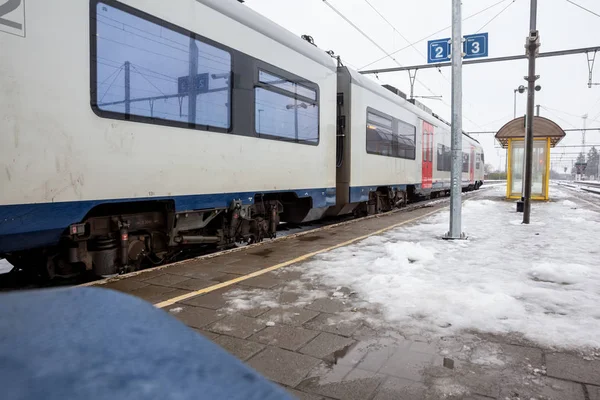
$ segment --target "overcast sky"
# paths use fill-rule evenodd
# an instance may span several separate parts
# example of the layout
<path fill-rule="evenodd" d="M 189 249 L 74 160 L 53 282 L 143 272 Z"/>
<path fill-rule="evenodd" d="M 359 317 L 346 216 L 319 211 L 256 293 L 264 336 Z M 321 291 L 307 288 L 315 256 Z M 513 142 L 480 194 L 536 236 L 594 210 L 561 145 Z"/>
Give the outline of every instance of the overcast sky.
<path fill-rule="evenodd" d="M 407 46 L 409 42 L 413 43 L 451 24 L 451 0 L 326 0 L 389 53 Z M 386 55 L 340 17 L 322 0 L 246 0 L 246 5 L 298 35 L 305 34 L 311 35 L 319 47 L 325 50 L 333 50 L 350 66 L 359 69 Z M 542 106 L 540 115 L 551 118 L 564 129 L 583 127 L 582 115 L 589 114 L 588 127 L 600 127 L 600 86 L 587 87 L 588 71 L 586 54 L 538 59 L 537 66 L 542 91 L 536 93 L 536 103 Z M 497 130 L 513 117 L 513 89 L 526 83 L 523 78 L 527 72 L 527 60 L 464 66 L 463 97 L 463 127 L 465 131 Z M 543 52 L 600 45 L 600 17 L 591 14 L 563 0 L 538 0 L 538 22 Z M 463 22 L 463 34 L 489 32 L 489 57 L 523 54 L 529 27 L 529 0 L 504 0 L 494 7 Z M 441 73 L 434 69 L 418 71 L 415 96 L 442 95 L 442 100 L 420 100 L 446 120 L 450 121 L 450 68 L 444 68 Z M 491 134 L 473 135 L 483 144 L 486 154 L 486 162 L 504 168 L 506 150 L 501 150 Z M 400 65 L 426 64 L 426 41 L 421 41 L 393 56 Z M 410 89 L 408 72 L 378 74 L 380 83 L 389 83 L 409 94 Z M 552 153 L 553 167 L 558 170 L 558 161 L 562 155 L 561 166 L 570 166 L 580 147 L 554 149 Z M 463 0 L 463 19 L 499 2 L 501 0 Z M 581 133 L 568 133 L 560 145 L 581 145 Z M 580 5 L 600 14 L 600 2 L 596 0 L 573 0 Z M 388 58 L 367 67 L 367 69 L 398 66 L 395 61 Z M 517 94 L 517 114 L 525 114 L 526 94 Z M 587 132 L 586 143 L 600 145 L 600 132 Z M 600 83 L 600 55 L 593 80 Z M 442 38 L 452 36 L 449 28 L 433 37 Z M 369 3 L 392 24 L 394 29 L 371 7 Z M 494 17 L 508 6 L 498 17 Z"/>

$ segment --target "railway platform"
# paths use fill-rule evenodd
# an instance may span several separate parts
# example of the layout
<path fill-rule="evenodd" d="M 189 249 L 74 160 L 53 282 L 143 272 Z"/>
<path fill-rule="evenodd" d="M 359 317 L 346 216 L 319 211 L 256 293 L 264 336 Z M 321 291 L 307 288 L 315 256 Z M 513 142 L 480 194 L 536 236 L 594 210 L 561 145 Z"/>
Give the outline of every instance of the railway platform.
<path fill-rule="evenodd" d="M 504 186 L 472 193 L 464 208 L 464 229 L 470 237 L 467 241 L 451 242 L 440 240 L 447 221 L 447 198 L 431 202 L 423 207 L 326 227 L 259 244 L 95 283 L 96 286 L 131 294 L 152 303 L 217 344 L 300 399 L 557 399 L 600 400 L 600 340 L 592 330 L 600 326 L 596 300 L 600 302 L 600 275 L 592 266 L 597 249 L 573 242 L 576 224 L 593 235 L 600 235 L 600 206 L 562 189 L 552 188 L 554 201 L 535 205 L 530 226 L 520 225 L 512 203 L 503 199 Z"/>

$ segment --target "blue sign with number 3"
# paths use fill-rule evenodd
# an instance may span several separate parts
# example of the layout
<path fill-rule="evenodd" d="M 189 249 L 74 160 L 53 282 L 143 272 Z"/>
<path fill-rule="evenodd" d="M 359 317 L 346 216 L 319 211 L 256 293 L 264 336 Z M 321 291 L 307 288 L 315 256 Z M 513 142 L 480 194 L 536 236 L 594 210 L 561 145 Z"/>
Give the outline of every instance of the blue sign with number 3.
<path fill-rule="evenodd" d="M 484 57 L 488 57 L 488 33 L 478 33 L 480 34 L 466 35 L 464 37 L 464 52 L 465 54 L 464 59 L 468 59 Z"/>

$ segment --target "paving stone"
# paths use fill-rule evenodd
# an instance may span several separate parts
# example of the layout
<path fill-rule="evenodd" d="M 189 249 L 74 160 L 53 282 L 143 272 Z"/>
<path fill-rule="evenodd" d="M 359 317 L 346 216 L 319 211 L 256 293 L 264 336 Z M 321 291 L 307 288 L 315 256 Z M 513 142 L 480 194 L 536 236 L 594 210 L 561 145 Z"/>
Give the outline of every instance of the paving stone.
<path fill-rule="evenodd" d="M 209 326 L 207 329 L 214 332 L 244 339 L 248 338 L 255 333 L 265 328 L 265 325 L 256 319 L 244 316 L 240 314 L 233 314 L 235 315 L 230 315 L 215 323 Z"/>
<path fill-rule="evenodd" d="M 175 297 L 182 294 L 187 293 L 187 291 L 166 287 L 164 286 L 148 285 L 132 291 L 131 290 L 130 294 L 141 298 L 151 303 L 163 301 L 167 299 Z"/>
<path fill-rule="evenodd" d="M 504 354 L 511 360 L 507 360 L 512 364 L 519 364 L 524 366 L 531 365 L 538 368 L 543 365 L 543 353 L 541 349 L 530 347 L 509 344 L 501 343 L 499 344 Z"/>
<path fill-rule="evenodd" d="M 265 274 L 265 276 L 269 276 L 274 278 L 283 280 L 287 281 L 298 280 L 302 278 L 303 274 L 303 270 L 293 267 L 284 268 L 286 267 L 273 271 Z"/>
<path fill-rule="evenodd" d="M 298 327 L 294 327 L 283 325 L 277 325 L 275 326 L 269 326 L 257 333 L 251 336 L 250 339 L 261 343 L 286 349 L 295 351 L 314 338 L 320 333 L 318 332 L 308 330 Z"/>
<path fill-rule="evenodd" d="M 435 356 L 428 354 L 408 351 L 401 349 L 392 354 L 378 372 L 400 378 L 408 379 L 414 381 L 423 381 L 423 370 L 428 367 L 433 365 Z"/>
<path fill-rule="evenodd" d="M 271 309 L 267 306 L 260 306 L 262 307 L 258 307 L 249 309 L 242 310 L 238 310 L 235 312 L 239 312 L 244 315 L 254 318 L 261 316 L 265 313 L 269 311 Z M 266 324 L 266 321 L 261 318 L 261 322 L 265 322 Z"/>
<path fill-rule="evenodd" d="M 387 338 L 382 338 L 380 339 L 368 341 L 369 345 L 365 349 L 366 353 L 362 359 L 357 363 L 357 367 L 361 369 L 376 372 L 380 371 L 394 353 L 407 352 L 412 343 L 409 341 L 404 341 Z"/>
<path fill-rule="evenodd" d="M 337 334 L 344 336 L 350 336 L 363 324 L 359 321 L 347 321 L 343 316 L 331 314 L 323 313 L 303 325 L 308 329 L 317 330 Z"/>
<path fill-rule="evenodd" d="M 239 285 L 253 287 L 258 288 L 269 289 L 274 287 L 284 282 L 283 280 L 273 278 L 266 276 L 262 275 L 257 277 L 252 278 L 239 282 Z"/>
<path fill-rule="evenodd" d="M 457 383 L 462 386 L 469 388 L 473 396 L 476 394 L 486 396 L 490 398 L 496 398 L 503 399 L 508 396 L 499 397 L 501 389 L 509 389 L 517 387 L 521 390 L 522 386 L 520 384 L 523 375 L 521 371 L 518 372 L 518 380 L 516 383 L 513 377 L 508 377 L 505 381 L 498 370 L 483 368 L 480 366 L 467 363 L 460 363 L 461 375 L 456 376 L 456 381 L 450 382 L 453 384 Z M 450 370 L 439 365 L 435 368 L 443 373 L 453 375 L 456 370 Z M 448 386 L 448 383 L 443 380 L 437 385 L 442 387 Z M 433 368 L 429 368 L 426 373 L 431 376 Z"/>
<path fill-rule="evenodd" d="M 156 277 L 144 280 L 144 284 L 145 283 L 162 286 L 173 287 L 174 284 L 180 283 L 188 279 L 187 277 L 183 277 L 178 275 L 164 274 Z"/>
<path fill-rule="evenodd" d="M 324 395 L 335 399 L 352 400 L 354 399 L 359 400 L 369 399 L 373 394 L 379 385 L 384 381 L 385 377 L 371 372 L 354 369 L 349 372 L 342 380 L 334 379 L 327 375 L 320 377 L 305 379 L 298 387 L 298 389 L 309 392 Z"/>
<path fill-rule="evenodd" d="M 163 275 L 167 273 L 167 268 L 160 268 L 162 269 L 152 270 L 153 271 L 148 270 L 144 270 L 139 273 L 136 275 L 126 278 L 129 279 L 140 281 L 143 281 L 157 277 Z"/>
<path fill-rule="evenodd" d="M 328 313 L 336 313 L 347 310 L 351 307 L 344 304 L 340 300 L 327 298 L 321 298 L 316 300 L 312 303 L 304 308 L 311 310 Z"/>
<path fill-rule="evenodd" d="M 148 284 L 143 282 L 131 279 L 123 279 L 112 282 L 98 287 L 102 287 L 100 288 L 110 289 L 126 293 L 139 289 L 143 287 L 148 286 Z"/>
<path fill-rule="evenodd" d="M 503 384 L 498 398 L 502 399 L 507 398 L 511 399 L 517 396 L 523 399 L 539 399 L 537 398 L 552 400 L 585 400 L 585 397 L 582 384 L 578 383 L 551 378 L 544 378 L 540 383 L 533 385 L 515 387 L 511 384 Z"/>
<path fill-rule="evenodd" d="M 245 275 L 259 270 L 262 268 L 255 266 L 251 266 L 247 263 L 240 260 L 230 265 L 224 265 L 219 267 L 219 271 L 231 274 Z"/>
<path fill-rule="evenodd" d="M 323 332 L 299 350 L 301 353 L 313 356 L 321 359 L 333 356 L 335 360 L 327 360 L 330 361 L 335 361 L 339 358 L 343 357 L 344 354 L 334 354 L 346 350 L 356 342 L 353 340 L 345 337 Z"/>
<path fill-rule="evenodd" d="M 184 305 L 175 304 L 174 307 L 170 307 L 169 314 L 173 316 L 189 326 L 195 328 L 202 328 L 222 318 L 224 318 L 215 311 L 203 308 Z"/>
<path fill-rule="evenodd" d="M 292 387 L 296 387 L 309 372 L 322 361 L 312 357 L 281 349 L 272 347 L 268 347 L 250 359 L 247 364 L 269 379 L 282 384 Z"/>
<path fill-rule="evenodd" d="M 230 288 L 224 288 L 222 289 L 213 291 L 206 294 L 201 295 L 190 298 L 182 301 L 181 303 L 190 305 L 212 309 L 219 309 L 225 307 L 227 304 L 227 299 L 222 295 L 232 289 Z"/>
<path fill-rule="evenodd" d="M 154 304 L 169 300 L 185 294 L 188 294 L 190 292 L 187 290 L 178 289 L 174 289 L 156 296 L 146 300 Z M 145 289 L 146 288 L 142 288 L 141 290 Z"/>
<path fill-rule="evenodd" d="M 426 386 L 421 383 L 412 381 L 407 379 L 389 377 L 378 389 L 374 400 L 412 400 L 425 398 Z"/>
<path fill-rule="evenodd" d="M 546 354 L 547 376 L 600 386 L 600 361 L 587 361 L 569 354 L 558 353 Z"/>
<path fill-rule="evenodd" d="M 197 264 L 191 265 L 187 264 L 175 266 L 176 267 L 169 268 L 169 273 L 176 275 L 185 276 L 189 278 L 201 279 L 202 280 L 210 281 L 214 278 L 223 274 L 223 272 L 219 271 L 217 266 L 213 264 L 207 263 Z"/>
<path fill-rule="evenodd" d="M 586 385 L 589 396 L 589 400 L 600 400 L 600 387 L 598 386 Z"/>
<path fill-rule="evenodd" d="M 562 400 L 584 400 L 585 396 L 582 384 L 550 378 L 547 378 L 544 385 L 538 393 L 543 398 Z"/>
<path fill-rule="evenodd" d="M 286 388 L 286 389 L 295 399 L 302 400 L 323 400 L 326 398 L 325 397 L 318 395 L 308 393 L 299 391 L 294 389 Z"/>
<path fill-rule="evenodd" d="M 227 336 L 221 335 L 213 341 L 218 344 L 230 353 L 239 359 L 243 361 L 248 359 L 266 347 L 265 345 L 250 341 Z"/>
<path fill-rule="evenodd" d="M 434 355 L 438 353 L 437 351 L 437 347 L 436 345 L 425 342 L 416 341 L 410 343 L 410 351 L 415 352 L 429 354 Z"/>
<path fill-rule="evenodd" d="M 217 338 L 221 336 L 220 335 L 215 333 L 199 329 L 195 328 L 192 328 L 192 329 L 205 337 L 210 340 L 213 341 Z"/>
<path fill-rule="evenodd" d="M 237 278 L 241 277 L 242 275 L 237 274 L 225 273 L 221 273 L 221 274 L 212 278 L 212 281 L 218 283 L 222 283 L 230 281 Z"/>
<path fill-rule="evenodd" d="M 315 311 L 307 310 L 300 308 L 292 307 L 290 308 L 280 308 L 272 309 L 261 316 L 261 320 L 274 322 L 277 324 L 283 324 L 295 326 L 300 326 L 320 314 Z"/>
<path fill-rule="evenodd" d="M 169 286 L 183 290 L 194 291 L 206 288 L 214 285 L 218 283 L 212 281 L 208 281 L 192 278 L 186 278 L 186 280 L 180 282 Z"/>

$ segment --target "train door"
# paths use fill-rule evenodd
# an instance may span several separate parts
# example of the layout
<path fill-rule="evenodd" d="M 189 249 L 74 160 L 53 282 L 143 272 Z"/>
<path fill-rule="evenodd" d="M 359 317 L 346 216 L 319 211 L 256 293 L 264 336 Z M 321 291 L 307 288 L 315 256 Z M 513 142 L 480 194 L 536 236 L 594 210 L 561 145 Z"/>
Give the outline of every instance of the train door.
<path fill-rule="evenodd" d="M 469 180 L 471 184 L 474 184 L 475 180 L 475 149 L 472 145 L 471 147 L 470 160 L 469 176 Z"/>
<path fill-rule="evenodd" d="M 422 189 L 432 189 L 433 158 L 433 125 L 423 120 L 422 141 Z"/>

